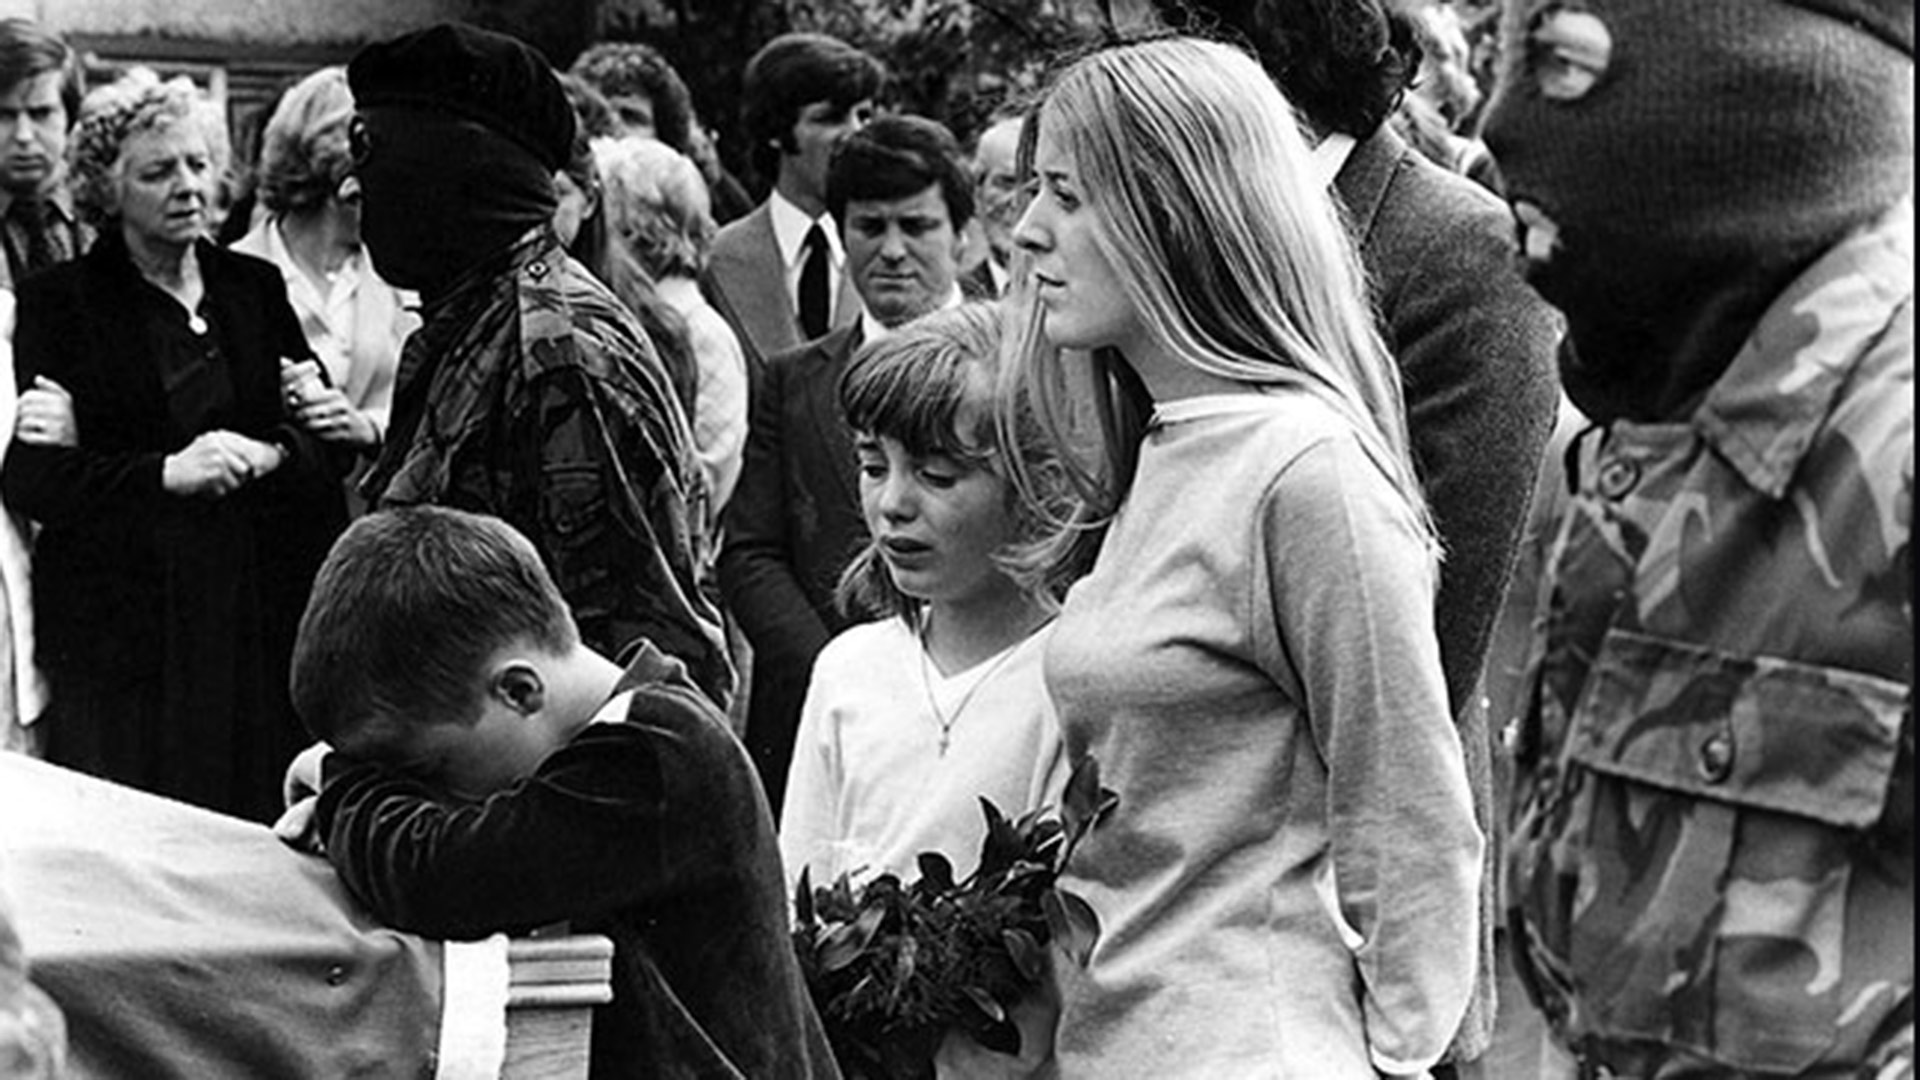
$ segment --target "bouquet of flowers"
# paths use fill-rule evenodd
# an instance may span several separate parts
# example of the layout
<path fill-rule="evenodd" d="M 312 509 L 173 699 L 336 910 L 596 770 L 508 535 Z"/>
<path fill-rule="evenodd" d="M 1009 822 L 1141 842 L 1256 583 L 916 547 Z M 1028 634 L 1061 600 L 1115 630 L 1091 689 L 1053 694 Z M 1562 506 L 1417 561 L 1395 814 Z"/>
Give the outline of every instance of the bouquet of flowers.
<path fill-rule="evenodd" d="M 1097 762 L 1085 758 L 1070 776 L 1058 817 L 1037 810 L 1011 822 L 988 800 L 980 799 L 987 827 L 976 872 L 956 884 L 949 859 L 932 851 L 918 856 L 919 878 L 909 885 L 887 873 L 856 888 L 846 874 L 827 887 L 814 888 L 804 870 L 796 888 L 794 942 L 806 983 L 848 1080 L 918 1080 L 934 1076 L 933 1058 L 946 1034 L 959 1029 L 991 1050 L 1017 1055 L 1021 1036 L 1009 1017 L 1009 1008 L 1044 983 L 1050 945 L 1083 966 L 1099 934 L 1098 917 L 1085 901 L 1055 884 L 1078 842 L 1117 805 L 1117 795 L 1099 786 Z"/>

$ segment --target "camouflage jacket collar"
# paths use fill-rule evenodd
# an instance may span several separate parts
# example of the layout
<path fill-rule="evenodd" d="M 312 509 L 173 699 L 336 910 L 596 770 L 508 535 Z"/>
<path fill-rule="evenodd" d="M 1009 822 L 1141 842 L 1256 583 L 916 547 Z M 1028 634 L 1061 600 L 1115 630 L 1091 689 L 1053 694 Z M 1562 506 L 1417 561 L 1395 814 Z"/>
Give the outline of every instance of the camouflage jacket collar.
<path fill-rule="evenodd" d="M 509 246 L 473 265 L 461 273 L 444 289 L 423 297 L 421 315 L 432 322 L 444 311 L 458 310 L 463 306 L 483 306 L 504 289 L 513 286 L 523 268 L 540 257 L 557 258 L 557 252 L 550 255 L 547 248 L 559 248 L 559 237 L 545 224 L 530 230 Z"/>
<path fill-rule="evenodd" d="M 1909 197 L 1874 223 L 1833 247 L 1781 293 L 1764 314 L 1731 365 L 1710 390 L 1693 417 L 1694 425 L 1754 489 L 1774 499 L 1782 498 L 1797 467 L 1830 412 L 1834 398 L 1856 364 L 1913 296 L 1913 203 Z"/>

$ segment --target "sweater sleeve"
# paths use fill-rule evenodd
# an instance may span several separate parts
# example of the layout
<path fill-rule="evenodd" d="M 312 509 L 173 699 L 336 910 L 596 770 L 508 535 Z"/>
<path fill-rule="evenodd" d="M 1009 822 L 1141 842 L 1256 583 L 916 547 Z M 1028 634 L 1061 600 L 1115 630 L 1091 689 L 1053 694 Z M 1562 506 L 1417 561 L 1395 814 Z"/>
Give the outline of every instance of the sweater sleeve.
<path fill-rule="evenodd" d="M 709 307 L 701 307 L 687 320 L 700 367 L 694 427 L 697 451 L 711 491 L 715 515 L 719 514 L 729 501 L 740 474 L 748 427 L 748 378 L 744 354 L 736 336 L 724 320 Z"/>
<path fill-rule="evenodd" d="M 41 523 L 58 525 L 121 516 L 137 517 L 150 513 L 168 497 L 163 487 L 164 450 L 120 451 L 101 450 L 88 431 L 116 419 L 102 412 L 93 375 L 95 358 L 85 355 L 90 338 L 78 324 L 88 315 L 78 288 L 64 288 L 65 274 L 52 283 L 45 279 L 23 285 L 13 342 L 17 386 L 22 392 L 33 387 L 35 377 L 43 375 L 63 385 L 72 395 L 81 446 L 55 446 L 13 442 L 0 469 L 0 488 L 8 508 Z"/>
<path fill-rule="evenodd" d="M 780 818 L 779 837 L 790 897 L 802 871 L 811 869 L 810 881 L 815 886 L 829 885 L 842 869 L 837 864 L 839 802 L 844 786 L 836 727 L 831 702 L 845 690 L 848 673 L 838 661 L 841 650 L 831 643 L 823 651 L 804 700 L 787 779 Z"/>
<path fill-rule="evenodd" d="M 673 718 L 691 704 L 636 694 L 634 712 L 625 723 L 595 723 L 547 758 L 531 776 L 479 803 L 450 802 L 428 785 L 388 766 L 330 758 L 314 821 L 331 860 L 350 890 L 379 918 L 400 930 L 459 940 L 523 930 L 557 921 L 594 919 L 621 907 L 666 902 L 701 890 L 736 860 L 731 850 L 750 841 L 715 823 L 713 808 L 750 790 L 754 781 L 744 755 L 728 742 L 722 722 L 694 726 Z"/>
<path fill-rule="evenodd" d="M 1277 654 L 1265 659 L 1276 681 L 1287 686 L 1289 668 L 1304 698 L 1308 731 L 1327 769 L 1326 820 L 1332 855 L 1331 900 L 1361 977 L 1367 1039 L 1374 1066 L 1386 1073 L 1417 1073 L 1438 1061 L 1464 1014 L 1475 973 L 1482 838 L 1474 820 L 1461 746 L 1450 717 L 1433 622 L 1434 567 L 1409 511 L 1352 437 L 1336 436 L 1317 441 L 1284 469 L 1265 497 L 1257 543 L 1265 553 L 1271 610 L 1254 613 L 1255 623 L 1273 619 Z"/>

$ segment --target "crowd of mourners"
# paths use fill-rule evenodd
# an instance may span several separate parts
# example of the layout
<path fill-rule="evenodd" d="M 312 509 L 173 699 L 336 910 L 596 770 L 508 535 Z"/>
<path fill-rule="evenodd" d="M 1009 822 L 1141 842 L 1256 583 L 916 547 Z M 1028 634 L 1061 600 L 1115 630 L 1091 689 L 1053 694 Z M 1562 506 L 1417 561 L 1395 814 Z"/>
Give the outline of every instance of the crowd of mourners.
<path fill-rule="evenodd" d="M 613 998 L 592 1027 L 594 1077 L 863 1076 L 831 1043 L 790 941 L 796 885 L 976 867 L 990 802 L 1009 818 L 1055 808 L 1086 761 L 1118 801 L 1075 846 L 1058 881 L 1100 928 L 1002 1019 L 1021 1035 L 1011 1054 L 952 1030 L 931 1063 L 938 1077 L 1907 1078 L 1913 1076 L 1913 6 L 1903 0 L 1510 0 L 1498 14 L 1496 79 L 1484 83 L 1445 0 L 1122 0 L 1101 36 L 963 135 L 891 105 L 885 65 L 834 36 L 788 32 L 751 55 L 740 92 L 750 194 L 662 53 L 639 41 L 594 44 L 562 71 L 514 37 L 449 23 L 371 45 L 283 91 L 237 184 L 222 109 L 190 81 L 135 68 L 84 93 L 74 50 L 30 20 L 0 20 L 0 324 L 4 322 L 0 698 L 6 750 L 264 825 L 331 861 L 352 894 L 394 928 L 450 939 L 567 921 L 614 940 Z M 0 1076 L 58 1076 L 64 1037 L 0 908 Z"/>

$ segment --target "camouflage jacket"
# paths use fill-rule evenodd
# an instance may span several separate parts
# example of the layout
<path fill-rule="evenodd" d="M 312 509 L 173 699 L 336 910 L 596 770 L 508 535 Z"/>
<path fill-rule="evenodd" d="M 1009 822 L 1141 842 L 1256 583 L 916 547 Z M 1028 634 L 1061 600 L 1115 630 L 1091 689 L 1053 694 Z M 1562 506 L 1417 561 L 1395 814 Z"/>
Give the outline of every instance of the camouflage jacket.
<path fill-rule="evenodd" d="M 1535 639 L 1535 701 L 1516 741 L 1516 815 L 1509 849 L 1508 897 L 1518 970 L 1556 1030 L 1584 1060 L 1626 1076 L 1874 1075 L 1870 1065 L 1903 1038 L 1911 1055 L 1913 960 L 1913 634 L 1909 566 L 1913 472 L 1912 204 L 1830 250 L 1773 302 L 1728 370 L 1685 423 L 1616 424 L 1583 435 L 1570 468 L 1571 503 L 1555 542 Z"/>
<path fill-rule="evenodd" d="M 543 227 L 497 258 L 474 268 L 424 310 L 425 324 L 405 342 L 398 372 L 388 446 L 360 488 L 371 506 L 436 504 L 499 516 L 532 539 L 572 610 L 585 642 L 609 657 L 622 657 L 642 636 L 687 665 L 696 683 L 725 708 L 734 682 L 716 610 L 697 585 L 699 571 L 711 554 L 703 529 L 706 496 L 688 424 L 660 360 L 634 317 Z"/>

